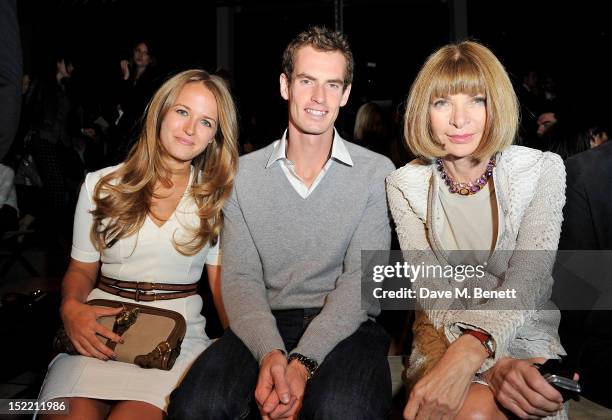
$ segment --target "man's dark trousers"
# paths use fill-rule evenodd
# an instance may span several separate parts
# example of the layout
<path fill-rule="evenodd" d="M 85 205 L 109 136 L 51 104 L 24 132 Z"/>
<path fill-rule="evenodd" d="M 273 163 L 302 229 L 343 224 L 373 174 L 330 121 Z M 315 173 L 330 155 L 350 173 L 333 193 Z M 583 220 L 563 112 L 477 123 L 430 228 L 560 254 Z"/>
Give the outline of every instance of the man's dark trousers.
<path fill-rule="evenodd" d="M 327 356 L 307 385 L 299 419 L 352 420 L 368 419 L 379 420 L 387 419 L 391 408 L 391 381 L 387 358 L 389 339 L 382 327 L 372 321 L 367 321 L 354 333 L 338 344 Z M 258 375 L 258 364 L 244 343 L 228 328 L 222 337 L 205 350 L 194 363 L 182 383 L 171 395 L 169 410 L 169 419 L 205 419 L 209 420 L 224 419 L 246 419 L 259 418 L 254 396 Z M 319 313 L 319 309 L 273 311 L 279 331 L 287 349 L 294 349 L 311 320 Z"/>

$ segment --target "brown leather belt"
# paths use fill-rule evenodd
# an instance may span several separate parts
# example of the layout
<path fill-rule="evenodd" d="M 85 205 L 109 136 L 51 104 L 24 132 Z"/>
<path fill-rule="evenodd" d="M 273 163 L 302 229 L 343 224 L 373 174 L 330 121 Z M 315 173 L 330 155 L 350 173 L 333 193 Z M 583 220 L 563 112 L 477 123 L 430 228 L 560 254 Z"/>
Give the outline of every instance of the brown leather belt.
<path fill-rule="evenodd" d="M 117 296 L 133 300 L 137 302 L 142 301 L 149 301 L 176 299 L 186 297 L 197 294 L 197 283 L 187 284 L 172 284 L 162 283 L 140 282 L 123 281 L 110 278 L 104 276 L 100 276 L 97 287 L 102 290 Z"/>

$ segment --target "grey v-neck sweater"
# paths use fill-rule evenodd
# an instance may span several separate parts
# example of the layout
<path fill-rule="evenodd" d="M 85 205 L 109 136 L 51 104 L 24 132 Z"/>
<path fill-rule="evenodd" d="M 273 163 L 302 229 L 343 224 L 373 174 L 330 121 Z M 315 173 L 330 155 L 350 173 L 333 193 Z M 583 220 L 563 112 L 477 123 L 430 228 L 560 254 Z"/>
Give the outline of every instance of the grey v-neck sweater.
<path fill-rule="evenodd" d="M 388 250 L 390 246 L 390 224 L 385 192 L 385 177 L 395 168 L 388 158 L 345 141 L 354 166 L 334 161 L 316 189 L 305 200 L 293 188 L 277 162 L 266 169 L 266 164 L 272 152 L 272 145 L 242 157 L 231 197 L 224 207 L 225 224 L 221 241 L 223 259 L 222 270 L 222 293 L 231 328 L 250 350 L 258 361 L 271 350 L 278 349 L 297 352 L 321 362 L 338 343 L 353 333 L 368 317 L 377 315 L 380 310 L 376 302 L 361 306 L 361 250 Z M 321 313 L 312 321 L 295 349 L 285 349 L 271 310 L 321 308 Z"/>

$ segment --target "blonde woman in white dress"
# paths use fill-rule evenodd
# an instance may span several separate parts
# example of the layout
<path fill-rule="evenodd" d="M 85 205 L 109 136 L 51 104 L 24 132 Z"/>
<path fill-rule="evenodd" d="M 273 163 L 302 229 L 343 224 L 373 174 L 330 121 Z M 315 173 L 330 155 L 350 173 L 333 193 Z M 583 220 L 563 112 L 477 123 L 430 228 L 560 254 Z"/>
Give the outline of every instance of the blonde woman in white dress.
<path fill-rule="evenodd" d="M 514 416 L 522 418 L 567 417 L 561 394 L 549 384 L 533 365 L 565 354 L 558 337 L 559 311 L 550 300 L 553 280 L 551 274 L 554 255 L 559 239 L 565 195 L 565 169 L 559 155 L 511 145 L 516 135 L 519 115 L 517 99 L 506 71 L 491 51 L 474 41 L 444 46 L 430 56 L 419 73 L 410 91 L 405 118 L 405 136 L 410 149 L 420 158 L 397 170 L 387 178 L 387 192 L 401 247 L 408 259 L 413 250 L 428 258 L 429 263 L 443 266 L 452 265 L 453 250 L 466 251 L 471 260 L 488 263 L 483 277 L 475 285 L 488 290 L 516 288 L 516 300 L 507 305 L 499 299 L 446 299 L 420 299 L 415 323 L 413 348 L 405 375 L 411 389 L 404 413 L 406 419 L 431 419 L 472 418 L 503 419 Z M 441 278 L 425 283 L 417 281 L 415 287 L 435 287 L 450 291 L 455 285 Z"/>
<path fill-rule="evenodd" d="M 61 315 L 68 337 L 80 355 L 59 354 L 51 363 L 39 397 L 42 401 L 69 398 L 70 415 L 57 418 L 91 419 L 118 418 L 159 419 L 164 418 L 169 395 L 185 374 L 194 360 L 211 343 L 204 330 L 205 320 L 200 313 L 203 303 L 196 286 L 206 263 L 209 281 L 222 322 L 225 318 L 219 292 L 220 270 L 219 237 L 223 222 L 221 210 L 231 190 L 237 167 L 237 124 L 234 104 L 224 81 L 201 70 L 187 70 L 169 79 L 156 93 L 148 106 L 142 134 L 124 163 L 88 175 L 82 187 L 75 216 L 72 258 L 62 285 Z M 85 303 L 93 299 L 107 299 L 135 303 L 134 289 L 122 292 L 123 298 L 99 280 L 98 271 L 103 277 L 128 282 L 149 283 L 157 297 L 167 292 L 154 288 L 161 283 L 189 290 L 188 296 L 138 303 L 179 312 L 187 321 L 187 330 L 180 354 L 171 370 L 144 369 L 132 364 L 115 361 L 113 351 L 99 340 L 97 334 L 118 342 L 122 338 L 97 323 L 98 317 L 117 314 L 119 310 L 90 306 Z"/>

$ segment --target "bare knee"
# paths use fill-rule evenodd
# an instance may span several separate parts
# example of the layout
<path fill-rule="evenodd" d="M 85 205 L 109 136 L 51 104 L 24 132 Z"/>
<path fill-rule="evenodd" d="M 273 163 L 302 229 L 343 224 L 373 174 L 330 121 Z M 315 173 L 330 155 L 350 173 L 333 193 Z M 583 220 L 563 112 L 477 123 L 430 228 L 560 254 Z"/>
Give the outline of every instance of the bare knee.
<path fill-rule="evenodd" d="M 492 392 L 487 386 L 479 384 L 471 384 L 466 400 L 456 419 L 461 420 L 506 420 L 507 416 L 503 412 L 497 404 Z"/>
<path fill-rule="evenodd" d="M 106 418 L 110 410 L 110 404 L 100 400 L 76 397 L 65 398 L 49 400 L 49 402 L 66 402 L 67 413 L 63 414 L 39 414 L 37 418 L 44 420 L 53 420 L 90 419 L 94 420 L 99 419 L 101 420 Z"/>
<path fill-rule="evenodd" d="M 129 420 L 133 419 L 161 420 L 165 418 L 165 414 L 163 410 L 151 404 L 145 402 L 128 400 L 117 402 L 112 409 L 108 418 L 108 420 Z"/>

